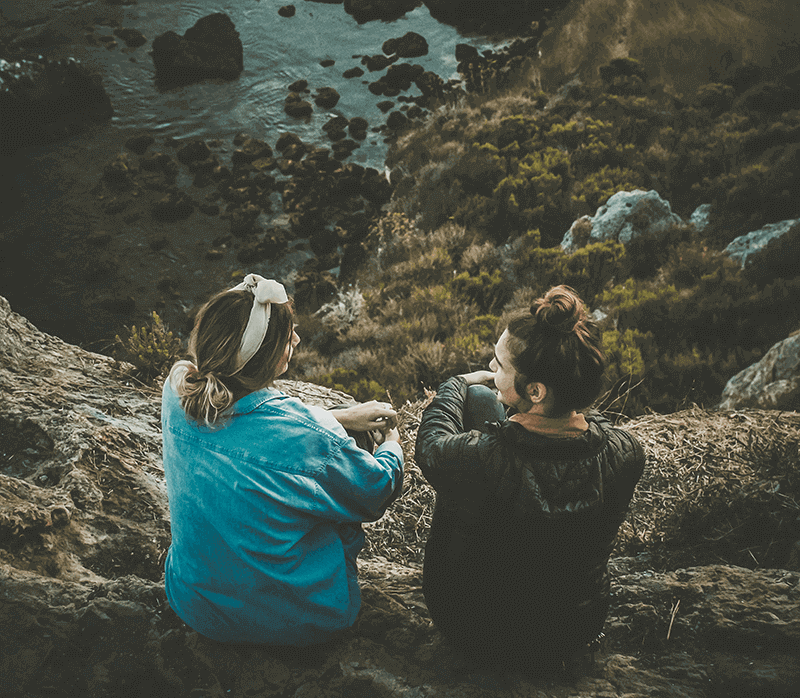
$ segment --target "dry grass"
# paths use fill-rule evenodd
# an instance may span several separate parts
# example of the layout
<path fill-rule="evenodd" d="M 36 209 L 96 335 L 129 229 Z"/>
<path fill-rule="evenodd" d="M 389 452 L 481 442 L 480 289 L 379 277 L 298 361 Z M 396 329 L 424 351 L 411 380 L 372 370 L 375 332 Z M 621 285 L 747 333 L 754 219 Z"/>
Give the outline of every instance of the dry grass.
<path fill-rule="evenodd" d="M 668 415 L 650 415 L 638 418 L 624 425 L 644 444 L 648 457 L 646 471 L 637 489 L 628 518 L 621 528 L 615 549 L 615 554 L 628 554 L 645 549 L 656 554 L 662 565 L 670 567 L 709 562 L 722 562 L 749 567 L 783 567 L 792 555 L 792 549 L 800 538 L 800 476 L 797 465 L 800 455 L 800 413 L 767 410 L 713 411 L 695 408 Z"/>
<path fill-rule="evenodd" d="M 633 500 L 628 518 L 620 529 L 613 555 L 618 556 L 650 552 L 654 566 L 665 569 L 720 562 L 748 567 L 785 567 L 792 564 L 800 534 L 800 413 L 754 410 L 719 412 L 695 408 L 668 415 L 646 415 L 623 425 L 644 445 L 648 463 Z M 413 459 L 413 446 L 423 409 L 430 400 L 423 400 L 400 408 L 400 425 L 406 461 L 405 490 L 381 520 L 367 525 L 367 545 L 363 555 L 368 558 L 380 557 L 405 564 L 421 564 L 436 495 L 422 476 Z"/>
<path fill-rule="evenodd" d="M 363 525 L 366 531 L 366 544 L 362 556 L 368 558 L 380 557 L 390 561 L 406 564 L 422 564 L 424 547 L 430 527 L 436 493 L 425 480 L 414 460 L 414 446 L 422 412 L 431 401 L 429 397 L 412 403 L 408 403 L 398 410 L 399 426 L 405 461 L 404 488 L 402 493 L 380 520 Z"/>
<path fill-rule="evenodd" d="M 646 0 L 579 0 L 569 4 L 554 17 L 540 44 L 544 56 L 538 69 L 546 89 L 552 89 L 577 74 L 586 82 L 597 78 L 597 67 L 615 58 L 629 56 L 640 61 L 650 77 L 670 83 L 680 92 L 691 92 L 709 79 L 709 68 L 723 70 L 727 67 L 726 56 L 737 65 L 748 62 L 769 66 L 776 59 L 780 42 L 790 40 L 799 18 L 797 3 L 789 0 L 768 0 L 758 3 L 748 3 L 737 0 L 694 0 L 691 4 L 681 0 L 663 0 L 657 3 Z"/>

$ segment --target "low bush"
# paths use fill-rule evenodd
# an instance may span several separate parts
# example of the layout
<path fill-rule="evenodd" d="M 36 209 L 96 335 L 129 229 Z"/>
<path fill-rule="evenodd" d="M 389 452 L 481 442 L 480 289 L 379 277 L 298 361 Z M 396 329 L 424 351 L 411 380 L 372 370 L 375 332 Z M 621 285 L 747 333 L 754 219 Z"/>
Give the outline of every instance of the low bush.
<path fill-rule="evenodd" d="M 180 340 L 166 326 L 158 314 L 153 310 L 149 323 L 139 327 L 131 326 L 125 336 L 116 335 L 113 352 L 115 359 L 132 364 L 134 377 L 146 383 L 153 383 L 158 379 L 166 376 L 172 366 L 184 354 L 184 348 Z"/>

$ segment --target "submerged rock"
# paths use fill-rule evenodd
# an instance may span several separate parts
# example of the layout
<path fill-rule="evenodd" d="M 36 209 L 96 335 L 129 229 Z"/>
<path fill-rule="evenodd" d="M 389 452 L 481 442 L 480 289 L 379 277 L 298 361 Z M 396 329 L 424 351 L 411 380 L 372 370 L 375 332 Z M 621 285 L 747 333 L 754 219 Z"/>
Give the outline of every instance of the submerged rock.
<path fill-rule="evenodd" d="M 114 30 L 113 34 L 123 40 L 128 47 L 133 48 L 137 48 L 143 45 L 147 42 L 147 39 L 142 32 L 134 28 L 125 28 L 119 27 Z"/>
<path fill-rule="evenodd" d="M 152 43 L 152 58 L 156 73 L 156 80 L 163 87 L 168 87 L 189 84 L 208 78 L 219 78 L 229 80 L 236 79 L 243 69 L 243 47 L 239 34 L 230 18 L 225 13 L 215 13 L 200 19 L 181 36 L 172 31 L 157 36 Z"/>

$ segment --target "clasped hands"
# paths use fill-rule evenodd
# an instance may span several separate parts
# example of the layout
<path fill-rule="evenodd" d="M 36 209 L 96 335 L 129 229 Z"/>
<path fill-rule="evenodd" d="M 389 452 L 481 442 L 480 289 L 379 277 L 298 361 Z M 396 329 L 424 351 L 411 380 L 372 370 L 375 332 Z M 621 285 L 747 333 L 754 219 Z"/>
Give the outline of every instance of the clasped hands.
<path fill-rule="evenodd" d="M 494 383 L 495 373 L 488 370 L 478 370 L 464 374 L 460 374 L 460 377 L 466 381 L 468 385 L 475 385 L 480 384 L 489 385 Z"/>
<path fill-rule="evenodd" d="M 374 401 L 370 401 L 335 410 L 331 412 L 342 425 L 346 429 L 357 432 L 371 431 L 374 441 L 379 445 L 386 440 L 392 440 L 399 441 L 399 432 L 397 428 L 397 413 L 390 404 Z"/>

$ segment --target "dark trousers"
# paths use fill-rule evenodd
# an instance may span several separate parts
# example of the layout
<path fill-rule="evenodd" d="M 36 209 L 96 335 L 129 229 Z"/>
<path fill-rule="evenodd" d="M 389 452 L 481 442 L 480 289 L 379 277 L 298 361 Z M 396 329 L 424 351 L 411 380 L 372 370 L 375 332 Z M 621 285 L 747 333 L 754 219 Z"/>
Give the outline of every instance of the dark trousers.
<path fill-rule="evenodd" d="M 486 386 L 482 385 L 470 385 L 468 389 L 463 418 L 465 431 L 477 430 L 485 432 L 485 423 L 502 422 L 505 418 L 505 408 L 499 401 L 495 392 Z"/>

